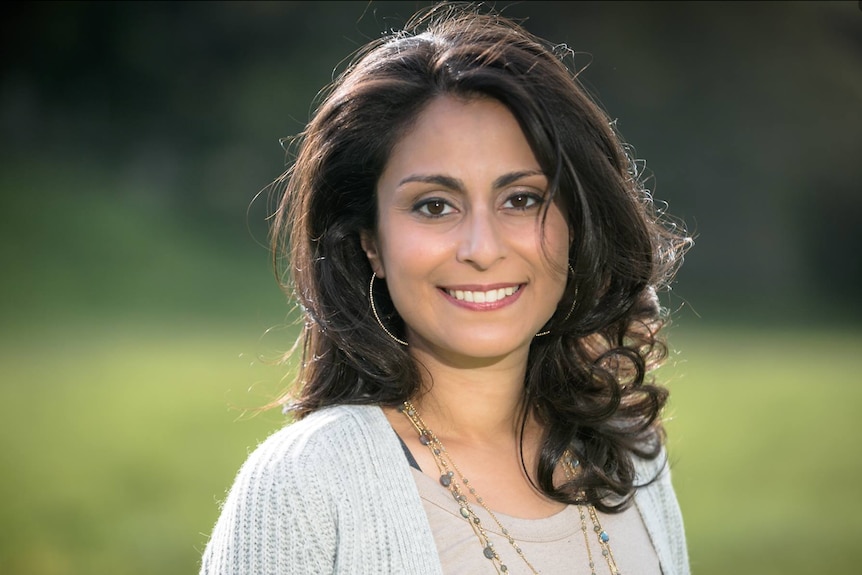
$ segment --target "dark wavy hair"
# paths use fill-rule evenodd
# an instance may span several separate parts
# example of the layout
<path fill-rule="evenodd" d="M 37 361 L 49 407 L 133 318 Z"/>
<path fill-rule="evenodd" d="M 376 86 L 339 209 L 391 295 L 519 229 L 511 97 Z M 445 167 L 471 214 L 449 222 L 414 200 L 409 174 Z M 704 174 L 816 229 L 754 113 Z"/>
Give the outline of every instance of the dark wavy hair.
<path fill-rule="evenodd" d="M 655 459 L 663 451 L 664 435 L 660 414 L 669 393 L 645 376 L 666 357 L 666 347 L 657 334 L 667 320 L 655 293 L 670 280 L 691 240 L 660 216 L 612 122 L 583 89 L 565 62 L 567 49 L 554 47 L 499 15 L 483 13 L 472 7 L 439 5 L 408 21 L 406 28 L 366 45 L 326 90 L 312 120 L 294 142 L 295 162 L 275 184 L 280 195 L 273 218 L 272 235 L 276 272 L 284 289 L 301 307 L 305 323 L 294 351 L 302 350 L 297 385 L 276 402 L 300 417 L 334 403 L 397 405 L 420 392 L 420 371 L 406 349 L 385 334 L 371 314 L 368 289 L 372 270 L 360 244 L 360 232 L 376 229 L 375 187 L 394 145 L 431 101 L 443 95 L 490 98 L 503 103 L 516 118 L 550 184 L 549 194 L 559 197 L 572 230 L 569 257 L 573 273 L 555 314 L 545 327 L 550 335 L 534 338 L 528 359 L 524 405 L 543 425 L 544 433 L 536 477 L 538 488 L 550 498 L 573 504 L 582 491 L 593 505 L 610 513 L 627 508 L 636 487 L 632 455 Z M 575 452 L 583 470 L 576 483 L 554 486 L 553 472 L 567 448 Z M 393 332 L 404 330 L 382 281 L 375 291 L 376 304 Z"/>

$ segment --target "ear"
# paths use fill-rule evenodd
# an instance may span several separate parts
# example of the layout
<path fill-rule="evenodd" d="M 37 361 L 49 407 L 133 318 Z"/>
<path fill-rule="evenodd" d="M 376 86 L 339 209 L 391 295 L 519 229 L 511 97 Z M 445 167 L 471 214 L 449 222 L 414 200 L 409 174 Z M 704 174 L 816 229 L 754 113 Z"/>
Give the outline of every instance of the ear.
<path fill-rule="evenodd" d="M 380 255 L 376 238 L 371 230 L 362 230 L 360 233 L 360 240 L 361 246 L 366 255 L 374 273 L 380 278 L 385 277 L 385 272 Z"/>

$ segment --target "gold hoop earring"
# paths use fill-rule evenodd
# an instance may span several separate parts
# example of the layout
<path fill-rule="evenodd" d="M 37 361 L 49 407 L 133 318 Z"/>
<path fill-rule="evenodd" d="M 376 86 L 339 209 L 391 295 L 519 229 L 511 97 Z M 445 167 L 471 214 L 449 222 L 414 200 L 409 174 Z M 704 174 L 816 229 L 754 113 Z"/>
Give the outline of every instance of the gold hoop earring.
<path fill-rule="evenodd" d="M 376 272 L 373 272 L 371 278 L 369 286 L 369 299 L 372 311 L 373 314 L 378 324 L 387 335 L 392 339 L 403 346 L 408 346 L 408 343 L 400 339 L 390 332 L 384 324 L 378 314 L 373 295 L 373 289 L 374 281 L 376 278 Z"/>
<path fill-rule="evenodd" d="M 569 319 L 574 309 L 577 302 L 577 287 L 575 287 L 575 293 L 574 293 L 571 306 L 563 320 L 563 322 Z M 550 329 L 535 334 L 535 337 L 539 337 L 547 335 L 551 333 Z M 569 264 L 568 267 L 573 277 L 575 272 L 571 264 Z"/>

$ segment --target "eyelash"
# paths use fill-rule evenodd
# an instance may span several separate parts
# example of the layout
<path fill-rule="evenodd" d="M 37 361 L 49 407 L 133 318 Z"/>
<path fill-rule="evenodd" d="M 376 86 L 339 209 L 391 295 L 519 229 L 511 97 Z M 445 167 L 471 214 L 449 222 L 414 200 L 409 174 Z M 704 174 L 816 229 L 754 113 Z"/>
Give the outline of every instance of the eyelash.
<path fill-rule="evenodd" d="M 432 197 L 423 200 L 414 204 L 412 210 L 428 218 L 439 218 L 450 214 L 454 209 L 450 203 L 442 198 Z M 504 207 L 515 199 L 524 198 L 530 204 L 525 206 L 512 206 L 506 209 L 521 211 L 527 211 L 540 206 L 545 202 L 544 197 L 538 194 L 529 192 L 516 192 L 507 197 L 504 203 Z M 440 204 L 443 208 L 443 212 L 437 214 L 429 212 L 429 205 Z"/>
<path fill-rule="evenodd" d="M 526 192 L 518 192 L 509 196 L 504 203 L 504 205 L 509 204 L 514 198 L 525 198 L 533 203 L 526 206 L 518 207 L 512 206 L 512 209 L 520 211 L 526 211 L 532 209 L 532 208 L 541 206 L 544 202 L 544 197 L 534 193 Z"/>
<path fill-rule="evenodd" d="M 413 211 L 417 212 L 426 217 L 433 218 L 437 218 L 442 217 L 452 212 L 445 209 L 453 210 L 452 206 L 444 199 L 434 197 L 432 198 L 428 198 L 416 203 L 413 207 Z M 442 204 L 445 213 L 435 214 L 428 211 L 428 207 L 433 204 Z"/>

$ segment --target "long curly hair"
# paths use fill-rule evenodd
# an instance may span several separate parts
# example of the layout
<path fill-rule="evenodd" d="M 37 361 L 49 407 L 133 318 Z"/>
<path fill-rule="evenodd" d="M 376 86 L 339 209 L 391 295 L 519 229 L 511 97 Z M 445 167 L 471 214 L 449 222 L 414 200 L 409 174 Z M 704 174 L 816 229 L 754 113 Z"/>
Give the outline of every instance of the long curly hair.
<path fill-rule="evenodd" d="M 403 29 L 366 45 L 321 95 L 321 102 L 306 128 L 294 141 L 295 162 L 274 184 L 278 196 L 271 236 L 277 276 L 285 291 L 298 302 L 305 320 L 295 350 L 302 352 L 297 383 L 277 401 L 299 418 L 326 406 L 345 403 L 397 405 L 420 392 L 421 374 L 406 349 L 381 330 L 371 313 L 368 289 L 372 270 L 360 244 L 360 232 L 376 229 L 375 187 L 394 145 L 431 101 L 443 95 L 490 98 L 502 102 L 515 117 L 550 183 L 549 195 L 559 198 L 572 231 L 569 260 L 573 272 L 556 312 L 544 329 L 551 333 L 533 340 L 529 355 L 523 404 L 542 424 L 544 431 L 538 469 L 528 474 L 548 497 L 571 504 L 583 496 L 598 508 L 612 513 L 627 508 L 636 487 L 632 457 L 655 458 L 663 452 L 664 432 L 660 414 L 669 392 L 646 377 L 668 353 L 659 333 L 667 319 L 655 293 L 668 284 L 692 239 L 658 212 L 612 122 L 579 84 L 576 72 L 566 66 L 568 51 L 531 35 L 513 21 L 469 7 L 437 6 L 413 18 Z M 553 471 L 568 449 L 577 455 L 581 471 L 576 482 L 554 486 Z M 403 325 L 382 283 L 374 290 L 378 310 L 394 333 L 403 333 Z"/>

